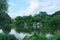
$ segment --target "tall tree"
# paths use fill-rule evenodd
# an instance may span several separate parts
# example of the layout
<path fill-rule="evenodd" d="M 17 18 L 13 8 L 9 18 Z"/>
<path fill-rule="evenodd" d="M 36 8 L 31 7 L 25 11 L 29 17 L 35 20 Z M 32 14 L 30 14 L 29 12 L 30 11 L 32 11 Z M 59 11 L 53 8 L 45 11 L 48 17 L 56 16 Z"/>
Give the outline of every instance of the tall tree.
<path fill-rule="evenodd" d="M 8 7 L 7 0 L 0 0 L 0 13 L 6 13 L 8 9 Z"/>
<path fill-rule="evenodd" d="M 11 29 L 10 25 L 11 23 L 11 19 L 7 13 L 8 9 L 8 5 L 7 0 L 0 0 L 0 27 L 6 35 L 7 34 L 9 33 Z"/>

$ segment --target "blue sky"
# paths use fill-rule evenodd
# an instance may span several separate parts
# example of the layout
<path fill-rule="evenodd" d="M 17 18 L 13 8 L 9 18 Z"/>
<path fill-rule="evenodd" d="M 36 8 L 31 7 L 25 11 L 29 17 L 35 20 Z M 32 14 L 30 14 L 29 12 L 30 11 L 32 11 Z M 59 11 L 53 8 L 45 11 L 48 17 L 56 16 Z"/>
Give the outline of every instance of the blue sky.
<path fill-rule="evenodd" d="M 12 17 L 10 18 L 15 18 L 17 16 L 25 16 L 37 14 L 38 12 L 43 11 L 47 12 L 48 14 L 52 14 L 56 11 L 60 10 L 60 0 L 9 0 L 8 4 L 9 4 L 8 12 L 9 10 L 8 14 Z"/>

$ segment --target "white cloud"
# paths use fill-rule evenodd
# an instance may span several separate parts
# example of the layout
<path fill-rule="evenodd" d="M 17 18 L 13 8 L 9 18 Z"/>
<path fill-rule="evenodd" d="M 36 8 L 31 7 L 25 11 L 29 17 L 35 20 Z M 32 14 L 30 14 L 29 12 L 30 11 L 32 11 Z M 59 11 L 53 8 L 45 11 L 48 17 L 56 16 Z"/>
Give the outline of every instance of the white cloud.
<path fill-rule="evenodd" d="M 10 13 L 11 17 L 13 14 L 13 17 L 20 16 L 22 16 L 27 15 L 25 16 L 31 15 L 35 15 L 33 14 L 37 13 L 41 11 L 45 11 L 49 14 L 51 14 L 58 10 L 60 10 L 60 1 L 58 0 L 47 0 L 42 2 L 39 0 L 29 0 L 30 5 L 28 5 L 30 6 L 25 9 L 22 9 L 17 12 L 14 13 L 14 11 L 11 15 Z M 11 4 L 13 4 L 12 2 Z"/>
<path fill-rule="evenodd" d="M 12 12 L 9 12 L 8 14 L 11 18 L 15 18 L 16 17 L 16 13 Z"/>
<path fill-rule="evenodd" d="M 32 14 L 39 5 L 38 6 L 38 2 L 34 1 L 29 0 L 31 1 L 29 2 L 30 4 L 28 8 L 20 10 L 20 11 L 13 13 L 15 12 L 8 13 L 10 16 L 14 18 L 14 17 L 19 16 L 25 16 L 26 15 L 27 16 Z"/>
<path fill-rule="evenodd" d="M 49 14 L 52 14 L 56 11 L 60 10 L 60 1 L 58 0 L 47 0 L 49 1 L 41 2 L 40 1 L 40 5 L 37 10 L 40 11 L 45 11 Z"/>
<path fill-rule="evenodd" d="M 9 4 L 8 2 L 9 6 L 15 6 L 17 5 L 13 2 L 9 2 Z"/>
<path fill-rule="evenodd" d="M 34 13 L 32 12 L 36 10 L 35 9 L 39 6 L 37 2 L 35 1 L 30 1 L 30 4 L 28 8 L 27 9 L 23 9 L 19 11 L 17 15 L 23 16 L 26 15 L 26 16 L 31 14 Z"/>

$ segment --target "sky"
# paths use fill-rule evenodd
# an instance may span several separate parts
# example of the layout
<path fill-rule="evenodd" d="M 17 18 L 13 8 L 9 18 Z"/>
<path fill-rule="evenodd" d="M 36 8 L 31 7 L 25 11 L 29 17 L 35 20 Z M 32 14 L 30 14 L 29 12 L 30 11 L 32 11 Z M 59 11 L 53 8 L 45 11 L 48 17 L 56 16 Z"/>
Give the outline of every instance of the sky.
<path fill-rule="evenodd" d="M 8 10 L 9 12 L 8 13 L 11 18 L 15 18 L 17 16 L 24 16 L 33 15 L 39 13 L 40 11 L 44 11 L 48 13 L 48 14 L 52 14 L 57 11 L 60 10 L 60 0 L 9 0 L 8 2 L 9 6 Z"/>

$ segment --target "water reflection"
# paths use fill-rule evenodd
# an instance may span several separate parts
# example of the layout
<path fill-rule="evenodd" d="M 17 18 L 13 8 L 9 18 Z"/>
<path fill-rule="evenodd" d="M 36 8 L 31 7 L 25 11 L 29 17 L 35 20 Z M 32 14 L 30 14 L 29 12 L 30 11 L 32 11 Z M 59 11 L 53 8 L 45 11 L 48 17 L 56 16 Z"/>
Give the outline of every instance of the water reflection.
<path fill-rule="evenodd" d="M 13 34 L 14 35 L 18 38 L 22 38 L 23 39 L 26 35 L 26 33 L 18 33 L 14 30 L 16 29 L 11 29 L 11 32 L 8 34 Z M 3 33 L 2 29 L 0 29 L 0 33 Z M 29 35 L 29 34 L 28 33 L 28 35 Z"/>
<path fill-rule="evenodd" d="M 17 38 L 24 38 L 26 34 L 24 33 L 17 33 L 13 28 L 10 33 L 11 34 L 15 35 Z"/>
<path fill-rule="evenodd" d="M 2 29 L 0 29 L 0 33 L 3 33 Z"/>
<path fill-rule="evenodd" d="M 11 32 L 8 34 L 11 34 L 15 35 L 16 38 L 22 38 L 22 39 L 28 34 L 30 37 L 31 35 L 27 33 L 18 33 L 14 30 L 16 29 L 11 29 Z M 53 36 L 53 35 L 49 33 L 45 35 L 47 36 L 46 37 L 48 38 Z M 2 29 L 0 29 L 0 33 L 3 33 Z"/>

